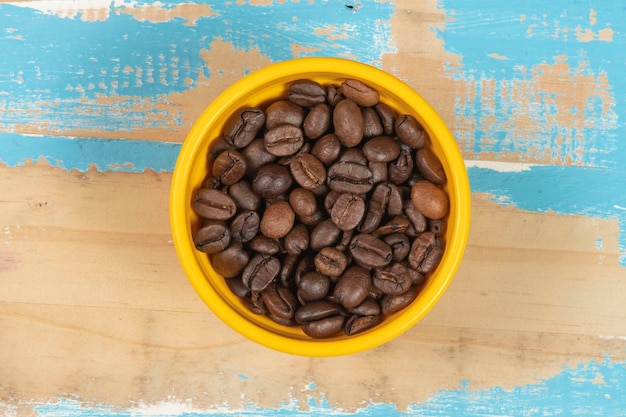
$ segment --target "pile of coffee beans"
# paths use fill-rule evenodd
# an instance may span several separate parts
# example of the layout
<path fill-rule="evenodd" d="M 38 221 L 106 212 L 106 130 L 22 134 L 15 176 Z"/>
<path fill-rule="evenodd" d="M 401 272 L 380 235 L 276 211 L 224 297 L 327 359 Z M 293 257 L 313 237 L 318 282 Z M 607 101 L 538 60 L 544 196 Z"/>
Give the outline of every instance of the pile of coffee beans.
<path fill-rule="evenodd" d="M 416 299 L 420 289 L 441 260 L 444 250 L 442 240 L 449 201 L 442 187 L 446 179 L 441 163 L 429 148 L 427 135 L 413 115 L 397 113 L 380 99 L 379 92 L 357 79 L 347 79 L 340 84 L 322 85 L 312 80 L 299 80 L 289 84 L 287 96 L 260 107 L 240 109 L 228 119 L 220 138 L 214 141 L 208 155 L 211 173 L 191 204 L 202 220 L 194 236 L 195 248 L 210 255 L 213 269 L 223 276 L 232 292 L 244 300 L 252 312 L 267 316 L 282 326 L 300 325 L 304 333 L 314 338 L 328 338 L 342 333 L 353 335 L 379 325 L 385 317 L 406 307 Z"/>

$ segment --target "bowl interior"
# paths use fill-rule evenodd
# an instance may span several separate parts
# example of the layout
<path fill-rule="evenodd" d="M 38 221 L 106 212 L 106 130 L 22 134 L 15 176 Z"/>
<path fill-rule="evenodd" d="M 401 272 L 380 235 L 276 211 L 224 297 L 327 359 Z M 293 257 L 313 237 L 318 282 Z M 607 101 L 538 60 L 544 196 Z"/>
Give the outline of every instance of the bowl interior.
<path fill-rule="evenodd" d="M 368 65 L 336 58 L 304 58 L 271 65 L 243 78 L 228 88 L 210 104 L 192 128 L 182 148 L 175 168 L 171 190 L 170 213 L 174 242 L 182 265 L 194 289 L 213 312 L 236 331 L 256 342 L 283 352 L 309 356 L 328 356 L 352 353 L 378 346 L 404 332 L 418 321 L 431 309 L 450 283 L 460 263 L 469 231 L 469 185 L 464 164 L 453 137 L 441 119 L 425 100 L 404 83 L 387 73 Z M 223 278 L 214 271 L 207 255 L 195 250 L 192 237 L 200 223 L 198 217 L 191 208 L 191 201 L 210 171 L 207 157 L 212 141 L 220 137 L 225 122 L 239 108 L 249 106 L 264 106 L 277 99 L 286 97 L 288 85 L 295 80 L 312 79 L 324 85 L 339 84 L 347 78 L 358 78 L 379 91 L 382 100 L 399 114 L 408 113 L 416 117 L 429 135 L 428 147 L 439 157 L 448 178 L 444 188 L 449 197 L 450 206 L 442 239 L 444 243 L 444 255 L 437 269 L 431 274 L 415 302 L 400 312 L 386 318 L 380 326 L 361 334 L 314 340 L 305 335 L 299 327 L 287 327 L 279 325 L 267 318 L 250 312 L 242 300 L 231 293 Z"/>

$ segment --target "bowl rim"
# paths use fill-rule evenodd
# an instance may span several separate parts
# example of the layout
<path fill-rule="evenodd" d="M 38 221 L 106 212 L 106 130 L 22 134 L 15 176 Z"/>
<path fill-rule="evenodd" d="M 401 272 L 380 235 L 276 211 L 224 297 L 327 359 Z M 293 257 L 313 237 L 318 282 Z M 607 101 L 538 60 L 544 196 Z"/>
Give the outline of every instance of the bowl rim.
<path fill-rule="evenodd" d="M 432 106 L 419 94 L 408 85 L 391 74 L 368 64 L 343 58 L 329 57 L 308 57 L 292 59 L 271 64 L 244 76 L 229 86 L 208 105 L 193 125 L 181 146 L 172 177 L 170 192 L 170 222 L 173 241 L 179 260 L 188 279 L 196 292 L 213 313 L 232 329 L 250 340 L 269 348 L 289 354 L 313 357 L 336 356 L 356 353 L 377 347 L 395 338 L 409 329 L 424 317 L 437 303 L 452 281 L 459 267 L 466 247 L 469 234 L 471 210 L 469 181 L 464 162 L 453 135 Z M 385 89 L 392 91 L 411 107 L 420 121 L 424 121 L 430 131 L 436 131 L 436 140 L 443 149 L 447 163 L 454 174 L 454 181 L 447 180 L 448 192 L 457 196 L 455 210 L 451 210 L 448 219 L 454 218 L 455 229 L 451 239 L 446 243 L 447 263 L 437 269 L 438 285 L 430 290 L 429 297 L 413 315 L 404 320 L 394 320 L 368 332 L 341 340 L 323 339 L 299 340 L 280 335 L 260 327 L 234 311 L 230 304 L 220 296 L 194 260 L 192 253 L 196 250 L 189 235 L 188 213 L 190 202 L 184 198 L 189 180 L 189 162 L 197 152 L 207 133 L 222 109 L 229 107 L 243 98 L 253 89 L 257 89 L 269 80 L 290 77 L 300 73 L 304 79 L 310 73 L 331 74 L 338 78 L 358 78 L 367 83 L 384 84 Z"/>

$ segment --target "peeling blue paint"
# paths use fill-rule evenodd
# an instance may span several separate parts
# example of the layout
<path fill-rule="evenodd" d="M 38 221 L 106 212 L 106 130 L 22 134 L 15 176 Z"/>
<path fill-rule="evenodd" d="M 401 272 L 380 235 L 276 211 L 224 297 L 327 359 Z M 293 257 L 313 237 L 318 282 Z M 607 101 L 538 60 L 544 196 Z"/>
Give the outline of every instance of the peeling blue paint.
<path fill-rule="evenodd" d="M 626 80 L 623 76 L 623 69 L 626 64 L 626 54 L 615 52 L 626 49 L 626 10 L 621 3 L 599 1 L 564 3 L 535 0 L 512 4 L 484 0 L 469 2 L 461 0 L 442 0 L 441 5 L 449 19 L 438 35 L 444 42 L 445 51 L 461 57 L 461 67 L 448 66 L 447 73 L 452 78 L 465 81 L 469 88 L 475 89 L 474 101 L 458 102 L 455 110 L 457 117 L 471 117 L 473 128 L 454 132 L 467 150 L 477 153 L 492 152 L 509 157 L 517 152 L 522 158 L 550 159 L 556 164 L 617 167 L 626 160 L 626 148 L 620 139 L 626 132 L 623 120 L 626 116 Z M 554 99 L 561 95 L 576 95 L 576 78 L 579 74 L 596 78 L 596 94 L 590 94 L 581 108 L 556 108 Z M 560 63 L 565 64 L 564 73 L 558 74 L 565 86 L 558 92 L 540 90 L 533 82 L 549 67 Z M 580 113 L 581 124 L 568 126 L 554 123 L 558 113 L 571 113 Z M 536 130 L 515 126 L 510 123 L 520 111 L 527 111 Z M 598 34 L 602 29 L 611 31 L 611 41 L 596 39 L 584 43 L 579 40 L 585 30 Z M 492 81 L 495 90 L 482 91 L 484 81 Z M 608 78 L 608 87 L 602 86 L 599 78 Z M 523 97 L 514 97 L 514 92 L 521 93 Z M 555 88 L 556 79 L 552 79 L 551 87 Z M 503 59 L 493 59 L 494 55 Z"/>
<path fill-rule="evenodd" d="M 518 172 L 500 172 L 489 169 L 473 167 L 467 168 L 472 191 L 493 194 L 493 200 L 501 204 L 514 206 L 523 209 L 536 212 L 552 211 L 559 214 L 574 215 L 581 215 L 598 218 L 617 219 L 620 230 L 619 241 L 620 265 L 626 268 L 626 195 L 624 191 L 626 182 L 626 169 L 543 166 L 532 166 L 529 170 Z"/>
<path fill-rule="evenodd" d="M 38 136 L 9 133 L 0 133 L 0 162 L 10 167 L 24 166 L 25 161 L 37 162 L 42 159 L 47 161 L 50 165 L 68 170 L 86 171 L 91 168 L 101 171 L 144 172 L 147 168 L 158 172 L 172 172 L 182 144 L 151 141 L 118 140 L 53 136 Z"/>
<path fill-rule="evenodd" d="M 182 115 L 149 110 L 166 94 L 192 88 L 199 75 L 209 76 L 215 66 L 202 60 L 199 53 L 218 37 L 245 51 L 255 47 L 275 61 L 293 57 L 291 42 L 317 47 L 303 55 L 329 55 L 354 54 L 366 62 L 379 63 L 382 55 L 395 50 L 388 33 L 393 4 L 373 1 L 349 12 L 343 2 L 322 1 L 275 4 L 271 7 L 229 3 L 210 4 L 215 15 L 199 19 L 194 26 L 185 25 L 181 18 L 161 23 L 143 22 L 112 9 L 104 21 L 90 22 L 56 16 L 8 4 L 0 4 L 0 20 L 7 29 L 0 36 L 0 111 L 4 111 L 0 127 L 8 133 L 1 133 L 0 161 L 9 166 L 23 165 L 24 161 L 44 158 L 53 166 L 84 171 L 94 164 L 97 169 L 136 172 L 148 169 L 171 172 L 181 145 L 157 142 L 45 136 L 39 137 L 9 133 L 13 125 L 27 122 L 33 113 L 40 120 L 123 131 L 144 127 L 167 128 L 161 120 L 181 125 Z M 446 0 L 441 3 L 448 17 L 445 31 L 439 33 L 448 52 L 461 56 L 461 67 L 449 67 L 446 74 L 475 88 L 475 100 L 457 101 L 455 111 L 459 119 L 471 118 L 473 126 L 454 130 L 463 151 L 479 156 L 486 153 L 498 156 L 543 157 L 554 163 L 516 174 L 477 168 L 468 169 L 473 192 L 493 193 L 495 201 L 538 212 L 552 210 L 561 214 L 578 214 L 619 220 L 620 265 L 626 266 L 626 204 L 623 191 L 626 177 L 626 127 L 626 78 L 622 76 L 626 55 L 614 52 L 626 49 L 626 9 L 615 2 L 577 3 L 564 7 L 539 0 L 512 5 L 483 0 L 469 5 L 461 0 Z M 537 91 L 530 115 L 538 130 L 518 129 L 509 122 L 520 110 L 517 102 L 503 99 L 506 88 L 530 82 L 548 65 L 565 61 L 570 73 L 606 77 L 608 85 L 603 96 L 589 95 L 583 108 L 565 109 L 555 107 L 553 94 Z M 95 101 L 98 95 L 138 97 L 149 102 L 136 110 L 131 99 L 104 106 Z M 581 126 L 564 126 L 554 123 L 555 114 L 569 110 L 584 117 Z M 596 33 L 605 28 L 612 31 L 611 42 L 598 39 L 581 43 L 576 34 L 578 28 Z M 314 31 L 314 22 L 328 21 L 327 29 L 350 35 L 329 40 Z M 141 69 L 144 78 L 152 71 L 153 83 L 123 70 L 127 67 Z M 493 90 L 483 90 L 483 80 L 493 81 Z M 493 101 L 493 106 L 482 103 L 485 97 Z M 49 102 L 53 105 L 41 109 L 41 102 Z M 51 32 L 56 34 L 53 41 L 47 40 Z M 165 79 L 157 79 L 164 68 Z"/>
<path fill-rule="evenodd" d="M 80 13 L 72 19 L 12 4 L 0 3 L 0 109 L 3 113 L 0 129 L 7 130 L 29 123 L 44 123 L 60 131 L 75 129 L 98 128 L 110 131 L 127 131 L 150 127 L 169 128 L 167 123 L 181 124 L 181 114 L 151 114 L 147 110 L 159 100 L 167 101 L 168 94 L 181 92 L 193 88 L 201 77 L 207 78 L 224 66 L 224 62 L 206 62 L 201 51 L 210 51 L 213 41 L 231 42 L 234 49 L 244 51 L 257 50 L 274 62 L 294 58 L 294 45 L 300 46 L 297 56 L 348 56 L 379 66 L 383 54 L 395 51 L 390 34 L 390 22 L 394 7 L 390 2 L 369 2 L 360 6 L 357 11 L 345 7 L 344 2 L 317 1 L 313 2 L 280 2 L 268 7 L 236 2 L 194 2 L 210 5 L 211 13 L 196 20 L 193 25 L 180 18 L 162 22 L 139 21 L 134 16 L 119 11 L 148 4 L 171 9 L 172 5 L 156 2 L 123 4 L 112 2 L 106 19 L 97 21 L 82 21 Z M 117 99 L 103 102 L 97 100 L 108 97 Z"/>
<path fill-rule="evenodd" d="M 278 417 L 288 416 L 299 417 L 333 416 L 402 417 L 408 416 L 431 417 L 443 416 L 466 417 L 509 416 L 524 417 L 545 416 L 626 416 L 626 363 L 613 362 L 608 358 L 601 362 L 594 361 L 571 368 L 566 366 L 558 375 L 534 383 L 507 389 L 496 386 L 486 389 L 470 389 L 466 380 L 462 381 L 459 390 L 441 390 L 424 402 L 410 404 L 406 410 L 399 410 L 395 404 L 372 402 L 354 411 L 347 411 L 330 404 L 323 394 L 309 398 L 305 407 L 292 397 L 278 408 L 268 408 L 250 404 L 240 407 L 231 406 L 207 410 L 195 409 L 190 402 L 175 402 L 124 408 L 100 404 L 87 404 L 64 398 L 52 403 L 32 405 L 37 417 L 54 417 L 61 416 L 84 417 L 140 417 L 144 416 L 159 417 L 226 417 L 241 416 Z"/>
<path fill-rule="evenodd" d="M 582 167 L 532 166 L 527 170 L 518 172 L 501 172 L 485 168 L 469 167 L 468 170 L 472 191 L 491 194 L 496 202 L 535 212 L 553 211 L 560 214 L 582 215 L 599 218 L 617 219 L 620 228 L 619 247 L 621 252 L 620 264 L 626 267 L 626 195 L 623 191 L 626 174 L 626 168 L 617 169 Z M 44 159 L 51 165 L 68 170 L 85 171 L 92 168 L 102 171 L 140 172 L 149 169 L 159 172 L 173 172 L 182 144 L 153 141 L 140 141 L 23 135 L 0 132 L 0 162 L 10 167 L 21 166 L 28 160 L 34 162 Z"/>
<path fill-rule="evenodd" d="M 547 166 L 536 166 L 524 172 L 501 172 L 489 169 L 469 168 L 472 191 L 494 194 L 494 201 L 537 212 L 552 210 L 560 214 L 577 214 L 619 220 L 620 264 L 626 267 L 626 141 L 626 78 L 622 75 L 626 62 L 626 54 L 615 52 L 626 50 L 626 9 L 621 3 L 593 1 L 564 4 L 534 0 L 514 4 L 482 0 L 470 3 L 462 0 L 442 0 L 441 5 L 449 19 L 438 34 L 444 41 L 445 50 L 460 57 L 460 67 L 447 67 L 447 73 L 452 79 L 464 81 L 475 92 L 466 94 L 469 99 L 457 100 L 455 113 L 459 120 L 471 120 L 454 131 L 462 150 L 478 159 L 486 153 L 510 160 L 518 157 L 522 162 L 549 161 Z M 554 101 L 557 94 L 569 94 L 578 87 L 575 83 L 577 75 L 591 76 L 596 84 L 590 86 L 596 93 L 583 97 L 584 107 L 575 109 L 578 118 L 571 126 L 555 122 L 559 112 L 571 112 L 572 108 L 557 108 Z M 563 62 L 568 72 L 559 75 L 559 79 L 572 82 L 559 93 L 536 90 L 535 81 L 545 69 Z M 512 121 L 525 109 L 533 129 L 518 127 Z M 604 30 L 610 31 L 610 39 L 601 39 L 597 34 Z M 517 100 L 510 93 L 530 89 Z M 607 85 L 601 85 L 600 79 L 606 79 Z M 584 39 L 585 33 L 596 34 Z"/>
<path fill-rule="evenodd" d="M 274 61 L 293 58 L 292 43 L 313 49 L 301 54 L 322 56 L 353 55 L 368 63 L 379 63 L 382 55 L 395 49 L 386 35 L 390 30 L 390 19 L 394 9 L 390 2 L 374 2 L 360 7 L 358 13 L 347 11 L 342 2 L 322 1 L 275 4 L 271 7 L 256 6 L 231 2 L 194 2 L 198 4 L 210 4 L 213 15 L 198 18 L 193 25 L 186 25 L 184 20 L 178 18 L 165 22 L 138 21 L 134 16 L 114 10 L 121 5 L 111 3 L 108 18 L 100 21 L 86 22 L 77 17 L 65 18 L 31 9 L 8 4 L 0 5 L 0 27 L 7 28 L 0 35 L 0 49 L 4 50 L 0 58 L 0 90 L 11 97 L 47 99 L 94 98 L 101 94 L 149 97 L 183 91 L 192 87 L 186 79 L 196 82 L 199 73 L 209 78 L 212 70 L 200 55 L 202 49 L 210 49 L 210 43 L 218 39 L 232 43 L 235 48 L 245 51 L 255 48 Z M 316 34 L 320 22 L 346 37 L 325 38 L 330 34 Z M 138 6 L 129 4 L 121 8 Z"/>

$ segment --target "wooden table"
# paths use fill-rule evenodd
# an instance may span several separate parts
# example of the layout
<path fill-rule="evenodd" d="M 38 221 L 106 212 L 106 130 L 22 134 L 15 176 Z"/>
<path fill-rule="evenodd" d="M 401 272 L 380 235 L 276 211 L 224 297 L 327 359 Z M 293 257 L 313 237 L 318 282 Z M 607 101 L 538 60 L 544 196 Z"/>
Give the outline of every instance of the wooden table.
<path fill-rule="evenodd" d="M 519 2 L 443 0 L 341 1 L 142 2 L 81 0 L 4 2 L 0 8 L 0 414 L 10 416 L 201 416 L 278 415 L 445 416 L 626 415 L 626 76 L 626 9 L 621 1 L 555 2 L 534 0 Z M 466 254 L 454 282 L 434 310 L 408 333 L 374 350 L 344 357 L 315 359 L 285 355 L 248 341 L 218 320 L 194 293 L 181 268 L 172 243 L 168 215 L 168 194 L 176 157 L 192 123 L 217 94 L 244 75 L 273 62 L 304 56 L 342 56 L 378 66 L 407 82 L 433 105 L 454 133 L 467 164 L 472 188 L 472 227 Z"/>

